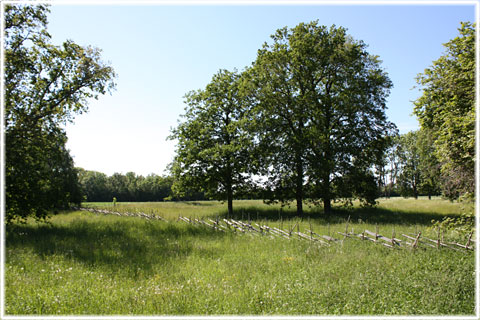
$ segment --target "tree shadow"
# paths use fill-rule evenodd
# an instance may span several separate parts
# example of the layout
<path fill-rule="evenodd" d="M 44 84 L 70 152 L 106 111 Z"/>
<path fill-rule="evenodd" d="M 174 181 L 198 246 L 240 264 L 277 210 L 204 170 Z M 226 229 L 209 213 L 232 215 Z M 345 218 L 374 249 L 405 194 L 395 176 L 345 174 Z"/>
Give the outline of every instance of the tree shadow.
<path fill-rule="evenodd" d="M 231 218 L 246 221 L 251 220 L 286 221 L 296 219 L 311 219 L 323 224 L 332 223 L 344 223 L 350 216 L 350 221 L 355 222 L 362 221 L 368 223 L 388 224 L 409 225 L 432 225 L 432 220 L 439 221 L 448 216 L 454 217 L 459 215 L 453 213 L 448 215 L 435 213 L 417 212 L 407 212 L 376 207 L 356 208 L 333 208 L 331 213 L 325 214 L 322 208 L 310 208 L 306 210 L 303 215 L 298 215 L 295 208 L 291 207 L 281 208 L 276 207 L 267 208 L 253 207 L 242 207 L 234 208 L 233 215 L 229 215 L 227 209 L 219 213 L 219 218 Z"/>
<path fill-rule="evenodd" d="M 217 203 L 209 202 L 205 202 L 189 201 L 184 201 L 180 203 L 183 203 L 187 205 L 200 206 L 215 206 L 216 204 Z"/>
<path fill-rule="evenodd" d="M 140 273 L 151 274 L 154 270 L 155 266 L 159 264 L 173 264 L 185 258 L 194 251 L 198 254 L 204 255 L 218 256 L 218 250 L 194 247 L 195 239 L 214 239 L 225 235 L 214 230 L 194 226 L 175 224 L 167 224 L 159 221 L 134 223 L 129 219 L 125 221 L 116 221 L 108 224 L 82 220 L 75 220 L 68 224 L 63 225 L 51 224 L 19 224 L 6 226 L 6 248 L 11 249 L 31 249 L 39 256 L 46 259 L 52 256 L 60 255 L 80 262 L 90 266 L 99 266 L 115 272 L 125 272 L 135 279 Z"/>

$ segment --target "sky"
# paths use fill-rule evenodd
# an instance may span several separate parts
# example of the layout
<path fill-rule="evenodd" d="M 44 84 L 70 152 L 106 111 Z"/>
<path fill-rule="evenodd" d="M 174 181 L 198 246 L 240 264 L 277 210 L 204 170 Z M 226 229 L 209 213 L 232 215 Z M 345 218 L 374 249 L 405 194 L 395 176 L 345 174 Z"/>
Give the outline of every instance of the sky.
<path fill-rule="evenodd" d="M 185 110 L 184 95 L 190 91 L 204 88 L 218 70 L 224 69 L 241 71 L 255 60 L 257 52 L 276 30 L 286 26 L 291 28 L 302 22 L 318 21 L 320 25 L 346 27 L 351 36 L 366 43 L 370 54 L 378 55 L 394 86 L 388 99 L 387 118 L 396 124 L 401 134 L 418 128 L 418 122 L 413 114 L 413 102 L 421 93 L 416 87 L 415 77 L 445 52 L 442 44 L 457 36 L 461 21 L 476 21 L 474 3 L 413 5 L 409 4 L 381 5 L 364 4 L 348 5 L 335 5 L 319 2 L 312 5 L 281 4 L 263 5 L 170 5 L 159 3 L 152 5 L 119 4 L 113 5 L 61 5 L 57 3 L 51 6 L 48 29 L 54 45 L 70 39 L 81 45 L 90 45 L 102 49 L 102 59 L 109 62 L 118 74 L 116 91 L 89 102 L 89 112 L 76 117 L 74 123 L 66 125 L 69 148 L 77 167 L 109 174 L 132 172 L 143 175 L 154 174 L 166 174 L 165 168 L 173 160 L 176 142 L 167 140 L 172 128 L 176 126 Z"/>

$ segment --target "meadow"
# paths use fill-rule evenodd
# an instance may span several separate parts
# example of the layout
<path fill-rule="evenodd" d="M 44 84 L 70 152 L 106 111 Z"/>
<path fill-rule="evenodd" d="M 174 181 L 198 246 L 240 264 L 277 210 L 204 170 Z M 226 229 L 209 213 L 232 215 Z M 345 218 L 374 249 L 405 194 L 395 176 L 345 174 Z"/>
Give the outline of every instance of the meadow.
<path fill-rule="evenodd" d="M 393 250 L 371 242 L 349 239 L 327 246 L 320 246 L 313 242 L 229 232 L 219 232 L 207 227 L 177 221 L 179 216 L 219 219 L 227 216 L 226 204 L 210 201 L 196 202 L 124 203 L 87 203 L 86 207 L 106 208 L 131 212 L 138 211 L 162 216 L 166 221 L 98 214 L 82 211 L 63 212 L 52 217 L 48 223 L 29 222 L 7 226 L 5 277 L 5 313 L 9 315 L 324 315 L 475 315 L 475 254 L 471 252 L 426 248 Z M 295 225 L 302 231 L 311 227 L 315 232 L 343 239 L 337 232 L 347 229 L 379 231 L 387 236 L 419 232 L 435 237 L 437 231 L 431 228 L 431 221 L 458 215 L 463 211 L 461 205 L 440 199 L 382 199 L 377 208 L 337 208 L 328 217 L 316 208 L 307 208 L 305 216 L 297 218 L 294 208 L 267 205 L 255 200 L 234 201 L 235 218 L 287 229 Z M 444 237 L 455 239 L 461 236 L 448 231 Z"/>

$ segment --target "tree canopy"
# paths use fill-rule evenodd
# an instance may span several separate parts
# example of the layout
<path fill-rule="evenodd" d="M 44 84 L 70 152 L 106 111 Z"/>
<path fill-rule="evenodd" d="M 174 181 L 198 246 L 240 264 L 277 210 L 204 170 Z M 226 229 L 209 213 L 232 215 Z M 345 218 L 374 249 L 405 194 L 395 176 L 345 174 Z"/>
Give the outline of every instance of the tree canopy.
<path fill-rule="evenodd" d="M 391 135 L 396 129 L 393 123 L 386 120 L 385 103 L 392 85 L 386 73 L 381 69 L 378 57 L 369 54 L 364 43 L 349 36 L 344 28 L 319 26 L 317 21 L 307 24 L 302 23 L 292 29 L 282 28 L 272 36 L 273 42 L 264 44 L 252 66 L 240 75 L 222 70 L 216 74 L 206 89 L 187 93 L 185 120 L 174 129 L 171 139 L 178 139 L 177 153 L 171 168 L 175 178 L 174 189 L 183 190 L 187 186 L 196 186 L 206 192 L 209 196 L 227 200 L 232 211 L 231 199 L 256 182 L 253 176 L 264 178 L 265 183 L 260 183 L 260 189 L 265 189 L 272 199 L 284 202 L 296 200 L 298 214 L 303 212 L 302 204 L 305 199 L 322 200 L 326 212 L 330 211 L 332 199 L 356 197 L 372 204 L 377 196 L 376 182 L 372 168 L 382 157 Z"/>
<path fill-rule="evenodd" d="M 459 36 L 444 44 L 446 52 L 422 73 L 418 75 L 417 81 L 423 93 L 415 102 L 414 114 L 418 117 L 421 127 L 429 130 L 432 134 L 435 148 L 435 153 L 441 165 L 443 185 L 443 193 L 451 198 L 455 198 L 464 193 L 474 193 L 475 183 L 475 96 L 476 89 L 475 82 L 475 71 L 476 67 L 475 58 L 475 24 L 464 22 L 459 29 Z"/>
<path fill-rule="evenodd" d="M 88 100 L 113 89 L 115 73 L 111 67 L 101 61 L 100 50 L 92 47 L 82 47 L 69 40 L 58 46 L 51 44 L 47 28 L 48 5 L 5 5 L 5 73 L 4 77 L 5 91 L 5 153 L 6 221 L 31 216 L 42 219 L 52 208 L 65 207 L 71 202 L 77 202 L 81 200 L 76 172 L 73 166 L 73 161 L 65 145 L 67 138 L 61 125 L 73 119 L 74 115 L 87 111 Z"/>
<path fill-rule="evenodd" d="M 254 77 L 258 104 L 256 109 L 262 116 L 265 125 L 261 128 L 265 134 L 260 134 L 266 153 L 270 155 L 269 160 L 264 166 L 270 168 L 268 173 L 274 189 L 283 193 L 282 188 L 290 189 L 297 202 L 297 212 L 302 213 L 301 202 L 306 198 L 322 200 L 326 212 L 330 211 L 332 199 L 357 197 L 371 204 L 377 196 L 375 179 L 371 170 L 374 164 L 380 161 L 387 146 L 389 136 L 395 132 L 395 125 L 385 119 L 386 99 L 392 84 L 386 73 L 381 68 L 379 58 L 368 53 L 364 42 L 354 40 L 343 28 L 319 26 L 317 21 L 306 24 L 302 23 L 291 29 L 285 28 L 279 30 L 272 36 L 273 42 L 264 44 L 254 64 Z"/>
<path fill-rule="evenodd" d="M 233 213 L 233 198 L 241 194 L 249 184 L 251 177 L 247 174 L 248 170 L 250 155 L 248 151 L 251 140 L 249 131 L 244 128 L 248 118 L 244 115 L 247 109 L 244 98 L 240 89 L 240 75 L 235 71 L 220 70 L 212 79 L 205 89 L 189 92 L 185 97 L 187 106 L 183 122 L 179 123 L 177 127 L 172 130 L 172 135 L 168 138 L 177 140 L 176 153 L 171 169 L 174 179 L 173 190 L 180 196 L 185 196 L 185 192 L 195 190 L 204 192 L 207 197 L 220 200 L 227 200 L 229 213 Z"/>
<path fill-rule="evenodd" d="M 115 173 L 110 176 L 100 172 L 86 170 L 78 168 L 78 172 L 79 182 L 84 200 L 90 202 L 110 202 L 115 197 L 119 202 L 152 201 L 162 201 L 174 198 L 171 189 L 173 182 L 173 178 L 166 176 L 161 176 L 154 174 L 150 174 L 146 176 L 138 175 L 133 172 L 128 172 L 125 174 Z M 196 195 L 195 200 L 202 199 L 201 195 Z"/>

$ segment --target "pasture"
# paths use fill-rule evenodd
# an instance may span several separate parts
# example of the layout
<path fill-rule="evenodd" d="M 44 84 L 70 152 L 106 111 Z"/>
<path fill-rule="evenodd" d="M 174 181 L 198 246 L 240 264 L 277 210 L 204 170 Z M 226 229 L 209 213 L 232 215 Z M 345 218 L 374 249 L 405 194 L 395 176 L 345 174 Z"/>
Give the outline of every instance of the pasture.
<path fill-rule="evenodd" d="M 206 202 L 120 203 L 115 206 L 116 211 L 143 212 L 162 216 L 166 221 L 96 214 L 83 211 L 64 212 L 52 217 L 48 223 L 30 222 L 7 226 L 5 278 L 5 312 L 9 315 L 324 315 L 473 315 L 475 311 L 475 254 L 471 252 L 421 247 L 414 249 L 391 249 L 364 241 L 349 239 L 327 246 L 319 246 L 313 242 L 230 232 L 219 232 L 205 226 L 178 222 L 178 216 L 219 219 L 227 216 L 226 203 Z M 295 225 L 301 230 L 312 228 L 315 232 L 343 239 L 338 233 L 344 231 L 349 218 L 348 230 L 378 230 L 385 235 L 418 232 L 435 237 L 436 231 L 430 228 L 432 220 L 459 215 L 462 209 L 459 204 L 437 199 L 382 199 L 377 208 L 338 209 L 326 217 L 316 208 L 307 208 L 305 217 L 296 217 L 294 208 L 264 205 L 260 200 L 234 201 L 235 219 L 288 229 Z M 111 203 L 87 203 L 85 207 L 112 208 Z M 459 239 L 460 235 L 446 231 L 445 238 Z"/>

